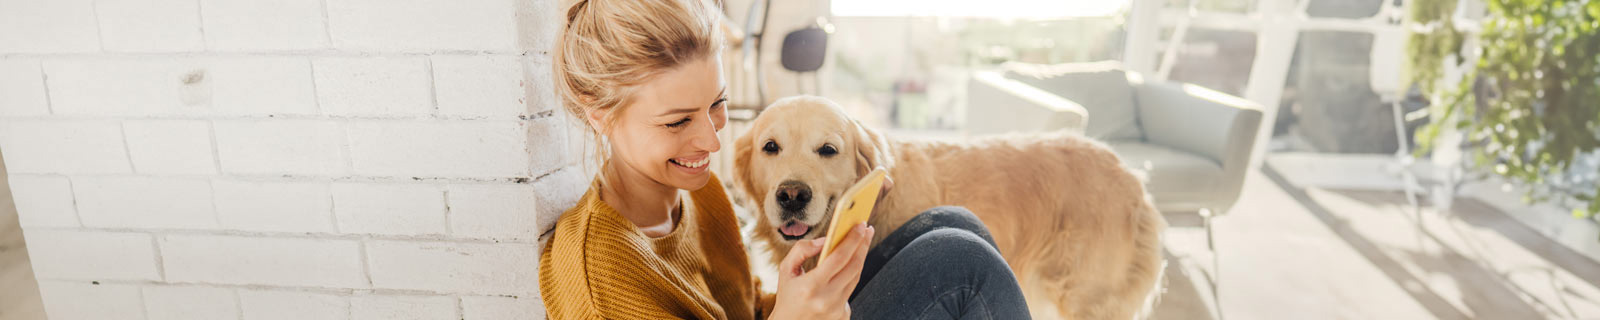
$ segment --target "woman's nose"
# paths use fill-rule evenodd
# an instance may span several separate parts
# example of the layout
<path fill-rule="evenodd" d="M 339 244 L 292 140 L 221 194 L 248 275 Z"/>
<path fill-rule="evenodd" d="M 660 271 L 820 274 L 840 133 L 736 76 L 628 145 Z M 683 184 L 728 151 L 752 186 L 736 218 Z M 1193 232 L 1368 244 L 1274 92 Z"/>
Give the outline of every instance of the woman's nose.
<path fill-rule="evenodd" d="M 720 140 L 717 134 L 717 127 L 710 121 L 701 121 L 707 125 L 697 126 L 699 129 L 695 131 L 692 142 L 696 147 L 701 148 L 709 152 L 715 152 L 721 149 Z"/>

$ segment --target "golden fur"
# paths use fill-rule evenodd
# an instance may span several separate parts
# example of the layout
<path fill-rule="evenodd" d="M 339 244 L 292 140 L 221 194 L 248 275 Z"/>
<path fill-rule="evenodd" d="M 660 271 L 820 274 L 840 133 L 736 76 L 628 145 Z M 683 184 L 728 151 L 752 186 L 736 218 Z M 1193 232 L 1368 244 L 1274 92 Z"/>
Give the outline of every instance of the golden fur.
<path fill-rule="evenodd" d="M 773 250 L 772 261 L 776 266 L 793 245 L 778 230 L 788 220 L 813 226 L 806 239 L 823 236 L 834 199 L 867 170 L 878 165 L 888 168 L 894 185 L 869 223 L 879 230 L 874 244 L 920 212 L 941 205 L 964 206 L 976 214 L 990 230 L 1001 253 L 1016 274 L 1035 318 L 1092 319 L 1131 319 L 1140 316 L 1156 288 L 1163 266 L 1160 237 L 1167 224 L 1148 198 L 1141 183 L 1104 144 L 1075 134 L 1056 133 L 984 137 L 963 142 L 887 140 L 883 135 L 852 120 L 832 101 L 818 97 L 789 97 L 776 102 L 754 121 L 749 131 L 735 141 L 734 179 L 754 207 L 756 224 L 753 237 Z M 774 188 L 783 181 L 796 181 L 809 185 L 814 195 L 804 211 L 786 211 L 775 204 Z M 837 149 L 838 155 L 824 157 L 818 150 L 825 145 Z M 769 140 L 781 149 L 775 154 L 764 150 Z"/>

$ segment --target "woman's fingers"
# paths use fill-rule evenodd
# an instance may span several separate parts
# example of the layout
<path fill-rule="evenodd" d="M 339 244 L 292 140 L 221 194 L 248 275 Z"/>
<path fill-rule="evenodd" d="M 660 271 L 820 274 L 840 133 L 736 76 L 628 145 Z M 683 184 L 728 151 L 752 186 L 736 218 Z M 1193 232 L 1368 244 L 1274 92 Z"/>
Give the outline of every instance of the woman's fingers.
<path fill-rule="evenodd" d="M 870 240 L 875 232 L 874 228 L 868 227 L 862 238 L 864 240 L 849 251 L 840 250 L 834 254 L 834 258 L 842 260 L 847 263 L 840 272 L 834 275 L 828 282 L 829 287 L 828 292 L 837 292 L 842 295 L 848 296 L 859 281 L 864 265 L 864 261 L 870 246 Z"/>
<path fill-rule="evenodd" d="M 796 242 L 787 255 L 780 263 L 780 281 L 786 281 L 803 273 L 801 266 L 806 259 L 819 254 L 822 249 L 821 243 L 826 238 L 819 238 L 810 240 L 800 241 Z"/>
<path fill-rule="evenodd" d="M 842 282 L 840 288 L 842 290 L 841 294 L 848 296 L 860 281 L 860 276 L 863 271 L 864 261 L 869 251 L 870 245 L 870 241 L 864 241 L 856 249 L 849 258 L 849 263 L 840 274 L 835 275 L 835 279 L 829 282 Z M 864 239 L 871 239 L 875 232 L 875 229 L 869 227 L 865 235 Z"/>
<path fill-rule="evenodd" d="M 866 223 L 861 223 L 850 229 L 851 230 L 829 256 L 822 259 L 813 271 L 822 275 L 823 279 L 832 279 L 848 264 L 850 255 L 855 251 L 857 246 L 870 241 L 865 235 L 868 229 Z"/>

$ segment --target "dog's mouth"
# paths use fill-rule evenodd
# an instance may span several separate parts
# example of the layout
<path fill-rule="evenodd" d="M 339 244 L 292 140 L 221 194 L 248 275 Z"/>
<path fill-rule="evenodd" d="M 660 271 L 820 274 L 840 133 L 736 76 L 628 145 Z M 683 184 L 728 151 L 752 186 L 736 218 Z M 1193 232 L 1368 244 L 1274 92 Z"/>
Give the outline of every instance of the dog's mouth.
<path fill-rule="evenodd" d="M 811 226 L 801 222 L 795 221 L 789 221 L 778 230 L 785 240 L 793 241 L 801 239 L 811 231 Z"/>

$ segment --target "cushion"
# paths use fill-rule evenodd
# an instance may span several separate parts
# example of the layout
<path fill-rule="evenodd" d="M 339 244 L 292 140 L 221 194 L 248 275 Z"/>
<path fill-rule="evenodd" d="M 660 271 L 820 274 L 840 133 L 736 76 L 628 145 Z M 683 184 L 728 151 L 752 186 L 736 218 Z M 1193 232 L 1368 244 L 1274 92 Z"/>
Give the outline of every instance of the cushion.
<path fill-rule="evenodd" d="M 1167 208 L 1169 203 L 1184 203 L 1207 202 L 1220 198 L 1224 173 L 1220 164 L 1203 156 L 1162 146 L 1133 141 L 1112 141 L 1107 144 L 1115 151 L 1128 168 L 1145 173 L 1147 178 L 1146 189 L 1156 201 L 1158 207 Z"/>
<path fill-rule="evenodd" d="M 1090 137 L 1107 140 L 1143 140 L 1137 120 L 1137 109 L 1134 100 L 1134 91 L 1120 65 L 1114 62 L 1096 62 L 1053 65 L 1035 65 L 1012 63 L 1006 65 L 1006 77 L 1031 85 L 1077 103 L 1085 108 L 1089 113 L 1084 134 Z"/>

